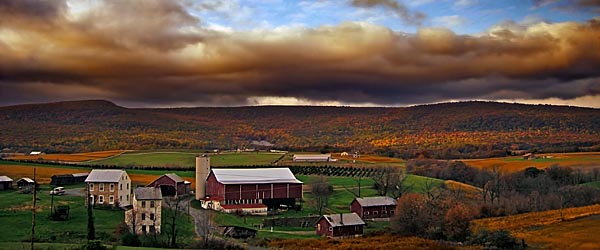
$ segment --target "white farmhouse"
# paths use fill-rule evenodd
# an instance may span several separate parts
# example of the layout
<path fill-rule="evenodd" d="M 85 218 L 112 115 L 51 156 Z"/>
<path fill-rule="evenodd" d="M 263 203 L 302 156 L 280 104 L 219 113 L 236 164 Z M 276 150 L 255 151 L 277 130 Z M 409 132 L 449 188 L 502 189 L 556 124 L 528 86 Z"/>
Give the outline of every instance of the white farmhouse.
<path fill-rule="evenodd" d="M 132 209 L 128 210 L 125 215 L 125 221 L 129 227 L 133 231 L 137 234 L 155 233 L 160 234 L 161 230 L 161 219 L 162 197 L 161 189 L 153 187 L 139 187 L 134 189 L 133 204 Z"/>

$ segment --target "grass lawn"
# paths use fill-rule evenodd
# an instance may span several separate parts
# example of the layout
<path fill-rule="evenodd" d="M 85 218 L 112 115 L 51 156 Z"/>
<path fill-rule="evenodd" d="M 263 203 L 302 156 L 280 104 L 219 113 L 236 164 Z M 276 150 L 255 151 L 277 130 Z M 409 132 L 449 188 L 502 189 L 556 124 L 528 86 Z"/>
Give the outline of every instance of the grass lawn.
<path fill-rule="evenodd" d="M 115 157 L 102 160 L 88 162 L 91 164 L 127 166 L 163 166 L 186 167 L 193 169 L 195 165 L 195 157 L 199 153 L 187 152 L 130 152 Z M 245 152 L 242 153 L 211 154 L 211 165 L 216 167 L 227 166 L 269 165 L 273 162 L 280 158 L 282 154 L 276 153 L 252 152 Z"/>
<path fill-rule="evenodd" d="M 85 242 L 87 233 L 87 211 L 84 205 L 84 198 L 80 196 L 73 196 L 63 195 L 54 197 L 54 205 L 70 205 L 70 218 L 66 221 L 53 221 L 49 219 L 51 200 L 49 193 L 50 187 L 43 184 L 37 194 L 36 231 L 36 241 L 48 243 L 60 243 L 81 244 Z M 0 249 L 21 249 L 19 241 L 29 241 L 31 237 L 31 222 L 32 194 L 20 194 L 13 190 L 8 190 L 0 192 L 0 225 L 4 225 L 0 230 Z M 96 238 L 107 244 L 112 244 L 118 240 L 114 238 L 115 229 L 124 221 L 124 211 L 116 210 L 94 209 L 93 211 L 96 234 Z M 185 245 L 191 242 L 194 236 L 194 229 L 193 220 L 185 214 L 178 219 L 178 242 Z M 59 244 L 51 245 L 47 248 L 59 249 L 70 248 L 70 245 Z M 169 209 L 163 209 L 163 213 L 167 213 Z M 44 249 L 44 244 L 40 244 L 40 248 Z M 66 188 L 79 187 L 75 185 Z M 166 234 L 159 237 L 165 237 L 166 242 Z M 168 218 L 163 214 L 163 219 Z"/>
<path fill-rule="evenodd" d="M 600 181 L 596 181 L 594 182 L 590 182 L 582 184 L 583 185 L 589 186 L 591 187 L 600 188 Z"/>
<path fill-rule="evenodd" d="M 42 185 L 38 194 L 36 218 L 36 240 L 43 242 L 68 243 L 80 243 L 85 241 L 87 230 L 87 214 L 84 204 L 84 198 L 77 196 L 55 196 L 54 205 L 70 205 L 70 218 L 66 221 L 53 221 L 48 218 L 50 211 L 51 197 L 49 194 L 50 186 Z M 0 205 L 0 225 L 12 225 L 9 227 L 5 226 L 0 228 L 0 242 L 9 242 L 29 240 L 31 236 L 31 221 L 32 195 L 28 194 L 20 194 L 12 190 L 0 192 L 0 199 L 2 202 Z M 124 217 L 123 211 L 115 210 L 107 210 L 95 209 L 94 211 L 96 234 L 97 238 L 105 242 L 113 241 L 113 235 L 117 225 L 123 221 Z"/>

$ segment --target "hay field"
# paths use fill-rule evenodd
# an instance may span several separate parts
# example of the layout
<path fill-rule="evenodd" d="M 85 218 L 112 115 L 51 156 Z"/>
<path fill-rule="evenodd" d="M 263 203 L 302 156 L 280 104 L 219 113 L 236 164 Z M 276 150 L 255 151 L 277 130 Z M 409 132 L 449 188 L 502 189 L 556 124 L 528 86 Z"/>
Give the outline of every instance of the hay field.
<path fill-rule="evenodd" d="M 127 152 L 124 150 L 112 150 L 108 151 L 102 151 L 81 153 L 69 154 L 49 154 L 33 155 L 29 155 L 15 156 L 7 158 L 13 160 L 35 160 L 50 161 L 73 162 L 80 162 L 94 160 L 103 159 L 109 157 L 118 155 Z"/>
<path fill-rule="evenodd" d="M 497 165 L 500 169 L 500 171 L 508 173 L 520 171 L 529 167 L 546 168 L 555 165 L 559 165 L 565 167 L 581 168 L 600 167 L 600 153 L 596 152 L 587 152 L 585 153 L 567 153 L 543 154 L 537 155 L 541 157 L 548 156 L 552 158 L 542 158 L 527 160 L 520 156 L 499 158 L 477 159 L 469 159 L 461 160 L 468 165 L 482 169 L 490 169 Z"/>
<path fill-rule="evenodd" d="M 472 230 L 479 230 L 484 228 L 492 230 L 498 230 L 503 229 L 508 230 L 516 237 L 525 239 L 526 243 L 536 249 L 600 249 L 600 242 L 597 238 L 600 230 L 600 205 L 596 204 L 591 206 L 563 209 L 562 214 L 560 210 L 553 210 L 541 212 L 536 212 L 510 216 L 476 220 L 471 223 Z"/>

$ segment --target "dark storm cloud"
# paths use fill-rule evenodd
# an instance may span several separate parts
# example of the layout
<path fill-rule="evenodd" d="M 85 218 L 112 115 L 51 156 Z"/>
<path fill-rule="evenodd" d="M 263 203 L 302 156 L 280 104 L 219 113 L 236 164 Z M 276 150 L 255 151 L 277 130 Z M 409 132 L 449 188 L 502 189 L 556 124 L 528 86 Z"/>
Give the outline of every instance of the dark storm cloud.
<path fill-rule="evenodd" d="M 350 23 L 314 28 L 289 28 L 274 30 L 219 32 L 205 28 L 176 1 L 146 1 L 141 5 L 116 0 L 103 2 L 96 8 L 84 11 L 76 17 L 68 17 L 59 7 L 43 18 L 53 26 L 39 29 L 39 19 L 27 18 L 33 12 L 20 8 L 12 8 L 10 17 L 0 14 L 0 104 L 10 104 L 23 102 L 83 99 L 107 99 L 136 106 L 211 105 L 241 105 L 253 102 L 256 97 L 290 97 L 312 101 L 337 101 L 343 103 L 371 103 L 387 105 L 437 102 L 452 99 L 534 99 L 557 98 L 569 99 L 600 94 L 600 23 L 594 20 L 584 23 L 539 23 L 526 26 L 506 22 L 493 27 L 485 34 L 477 36 L 458 35 L 447 29 L 422 28 L 415 34 L 398 33 L 384 27 L 363 23 Z"/>
<path fill-rule="evenodd" d="M 391 10 L 401 17 L 405 23 L 419 25 L 423 22 L 426 17 L 424 13 L 418 12 L 411 12 L 407 7 L 396 0 L 352 0 L 351 4 L 356 7 L 368 8 L 379 7 L 383 7 Z"/>

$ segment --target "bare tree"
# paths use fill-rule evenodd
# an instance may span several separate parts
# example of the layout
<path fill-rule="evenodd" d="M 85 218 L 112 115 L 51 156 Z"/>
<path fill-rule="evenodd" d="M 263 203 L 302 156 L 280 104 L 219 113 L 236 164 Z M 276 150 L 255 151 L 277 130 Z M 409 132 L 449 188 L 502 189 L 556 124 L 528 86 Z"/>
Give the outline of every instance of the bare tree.
<path fill-rule="evenodd" d="M 213 222 L 214 216 L 214 215 L 213 211 L 207 210 L 201 210 L 203 211 L 199 211 L 200 215 L 197 219 L 199 220 L 197 223 L 198 230 L 200 235 L 203 239 L 203 241 L 204 247 L 208 247 L 209 242 L 212 238 L 215 231 L 215 226 Z"/>
<path fill-rule="evenodd" d="M 183 201 L 184 199 L 179 196 L 178 197 L 166 198 L 164 199 L 165 205 L 169 208 L 165 210 L 166 214 L 165 219 L 165 224 L 167 227 L 166 233 L 168 237 L 169 245 L 171 247 L 176 247 L 177 232 L 177 220 L 183 213 L 184 207 Z"/>
<path fill-rule="evenodd" d="M 321 176 L 321 177 L 317 182 L 312 184 L 312 186 L 311 191 L 315 198 L 316 206 L 319 211 L 319 215 L 322 215 L 322 211 L 325 206 L 327 206 L 327 202 L 329 197 L 333 194 L 333 186 L 327 182 L 327 179 L 323 176 Z"/>
<path fill-rule="evenodd" d="M 379 196 L 390 196 L 394 198 L 401 197 L 403 193 L 405 193 L 412 187 L 404 185 L 407 177 L 400 168 L 387 166 L 389 167 L 382 167 L 376 171 L 372 178 L 374 180 L 377 191 Z"/>

